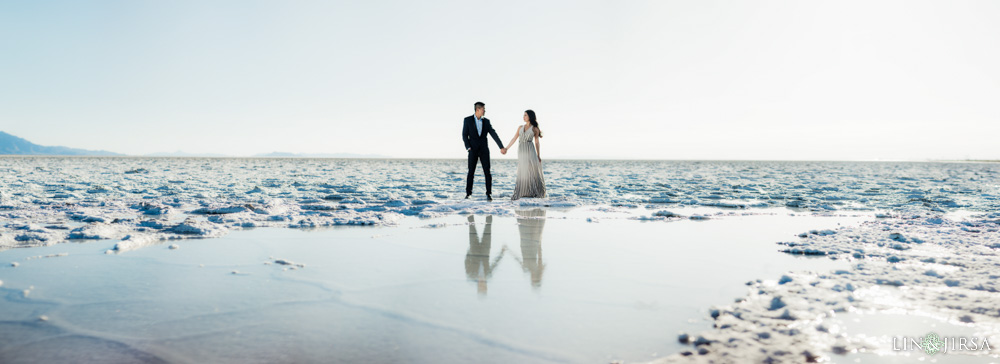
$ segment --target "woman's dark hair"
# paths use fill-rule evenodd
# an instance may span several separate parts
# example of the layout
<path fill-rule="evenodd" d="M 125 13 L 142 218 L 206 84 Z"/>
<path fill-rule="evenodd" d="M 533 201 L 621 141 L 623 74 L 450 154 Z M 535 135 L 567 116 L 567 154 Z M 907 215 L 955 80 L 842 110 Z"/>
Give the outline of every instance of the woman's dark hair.
<path fill-rule="evenodd" d="M 534 111 L 529 109 L 524 112 L 529 116 L 529 121 L 533 127 L 537 130 L 538 130 L 540 139 L 542 137 L 542 133 L 538 125 L 537 119 Z"/>

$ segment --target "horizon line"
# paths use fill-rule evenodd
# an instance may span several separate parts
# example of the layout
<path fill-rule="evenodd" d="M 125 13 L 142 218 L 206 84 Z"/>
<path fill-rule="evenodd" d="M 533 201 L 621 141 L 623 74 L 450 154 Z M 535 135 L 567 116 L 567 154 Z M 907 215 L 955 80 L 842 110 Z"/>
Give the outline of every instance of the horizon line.
<path fill-rule="evenodd" d="M 658 161 L 693 162 L 901 162 L 924 163 L 1000 163 L 1000 159 L 916 159 L 912 160 L 898 159 L 817 159 L 689 159 L 647 159 L 592 157 L 588 158 L 574 157 L 543 159 L 550 161 L 647 161 L 651 162 Z M 28 158 L 33 157 L 56 158 L 139 158 L 214 159 L 324 159 L 365 160 L 447 160 L 462 161 L 466 158 L 402 157 L 387 156 L 369 157 L 335 157 L 313 156 L 263 156 L 259 155 L 247 156 L 213 155 L 191 155 L 175 156 L 163 155 L 159 156 L 155 155 L 67 155 L 32 154 L 0 154 L 0 157 L 13 157 Z M 498 160 L 516 160 L 503 158 Z"/>

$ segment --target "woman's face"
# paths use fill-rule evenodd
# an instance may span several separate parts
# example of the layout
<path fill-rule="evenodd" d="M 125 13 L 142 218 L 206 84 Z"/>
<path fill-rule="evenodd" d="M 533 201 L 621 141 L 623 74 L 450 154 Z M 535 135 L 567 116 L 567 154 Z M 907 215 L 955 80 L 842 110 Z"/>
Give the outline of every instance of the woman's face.
<path fill-rule="evenodd" d="M 523 119 L 525 122 L 529 122 L 529 117 L 527 113 L 524 113 L 523 118 Z"/>

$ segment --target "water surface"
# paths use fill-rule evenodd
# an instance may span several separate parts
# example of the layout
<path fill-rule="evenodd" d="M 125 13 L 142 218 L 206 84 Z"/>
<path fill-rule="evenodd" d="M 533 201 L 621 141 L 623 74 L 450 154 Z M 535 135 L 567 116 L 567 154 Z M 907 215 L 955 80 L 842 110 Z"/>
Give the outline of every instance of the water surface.
<path fill-rule="evenodd" d="M 18 261 L 21 266 L 1 268 L 0 353 L 3 362 L 50 361 L 62 358 L 183 362 L 332 362 L 383 361 L 432 362 L 570 362 L 638 361 L 668 355 L 682 349 L 675 339 L 679 332 L 696 332 L 710 327 L 706 309 L 744 295 L 748 279 L 777 279 L 784 271 L 840 269 L 847 263 L 778 254 L 775 241 L 790 240 L 799 232 L 857 222 L 864 217 L 791 216 L 789 209 L 760 210 L 761 215 L 720 217 L 712 220 L 643 221 L 609 218 L 594 224 L 578 217 L 579 211 L 520 210 L 513 216 L 451 216 L 435 219 L 409 219 L 397 227 L 345 227 L 313 230 L 261 229 L 238 231 L 219 239 L 178 241 L 179 249 L 167 249 L 170 242 L 120 254 L 104 254 L 113 240 L 0 251 L 0 261 Z M 304 264 L 302 268 L 274 263 L 278 259 Z M 67 256 L 26 259 L 61 252 Z"/>

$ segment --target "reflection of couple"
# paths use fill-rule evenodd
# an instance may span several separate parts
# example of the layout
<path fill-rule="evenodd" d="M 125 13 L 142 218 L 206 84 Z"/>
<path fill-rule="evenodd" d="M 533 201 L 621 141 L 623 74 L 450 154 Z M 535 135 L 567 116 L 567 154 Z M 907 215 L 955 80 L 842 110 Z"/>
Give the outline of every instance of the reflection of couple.
<path fill-rule="evenodd" d="M 478 233 L 475 224 L 474 216 L 470 215 L 468 219 L 469 223 L 469 247 L 465 261 L 466 274 L 469 280 L 477 282 L 477 289 L 480 295 L 485 295 L 487 291 L 487 282 L 507 251 L 507 246 L 503 247 L 497 257 L 490 261 L 492 216 L 487 216 L 481 239 Z M 514 259 L 519 261 L 524 272 L 530 273 L 531 279 L 531 284 L 535 289 L 540 288 L 545 265 L 542 260 L 541 235 L 545 220 L 545 211 L 540 209 L 524 211 L 517 211 L 521 248 L 521 258 L 514 255 Z"/>
<path fill-rule="evenodd" d="M 475 114 L 464 119 L 462 138 L 468 153 L 468 172 L 466 190 L 466 199 L 472 195 L 473 181 L 477 161 L 481 163 L 484 172 L 487 200 L 492 202 L 492 177 L 490 171 L 490 155 L 487 134 L 491 136 L 501 149 L 501 153 L 505 154 L 515 141 L 519 141 L 518 154 L 518 163 L 516 183 L 511 199 L 515 200 L 522 197 L 545 197 L 545 190 L 541 167 L 541 159 L 539 154 L 541 133 L 534 111 L 526 110 L 523 116 L 524 125 L 519 126 L 507 147 L 503 146 L 500 139 L 491 125 L 489 119 L 485 118 L 485 104 L 477 101 L 474 105 Z"/>

